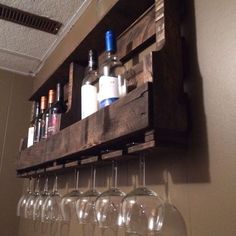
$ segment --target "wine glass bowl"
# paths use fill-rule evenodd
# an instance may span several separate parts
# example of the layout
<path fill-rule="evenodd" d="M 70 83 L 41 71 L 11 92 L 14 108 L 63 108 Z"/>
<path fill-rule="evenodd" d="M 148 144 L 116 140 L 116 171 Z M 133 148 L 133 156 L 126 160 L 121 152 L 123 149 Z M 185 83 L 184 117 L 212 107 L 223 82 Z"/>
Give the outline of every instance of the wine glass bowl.
<path fill-rule="evenodd" d="M 156 193 L 150 189 L 146 187 L 145 178 L 145 154 L 141 152 L 139 161 L 140 167 L 140 174 L 139 176 L 141 185 L 126 195 L 122 202 L 122 214 L 123 224 L 127 233 L 139 235 L 146 235 L 151 232 L 155 232 L 161 230 L 163 224 L 164 214 L 164 202 L 162 198 Z"/>
<path fill-rule="evenodd" d="M 163 226 L 161 231 L 161 235 L 166 236 L 170 235 L 177 236 L 187 236 L 187 230 L 185 222 L 183 217 L 180 211 L 172 204 L 170 194 L 169 183 L 169 179 L 171 176 L 170 174 L 167 169 L 164 171 L 165 191 L 165 200 L 164 205 L 165 213 L 165 217 L 163 222 Z"/>
<path fill-rule="evenodd" d="M 89 190 L 83 194 L 82 194 L 80 198 L 76 203 L 76 211 L 78 219 L 80 224 L 86 224 L 93 223 L 91 224 L 97 223 L 95 208 L 95 203 L 97 198 L 100 194 L 101 193 L 94 189 L 90 189 L 92 190 Z"/>
<path fill-rule="evenodd" d="M 31 194 L 26 203 L 25 210 L 25 218 L 29 219 L 33 219 L 34 211 L 34 207 L 37 200 L 40 195 L 39 190 L 39 176 L 36 181 L 35 188 L 34 192 Z"/>
<path fill-rule="evenodd" d="M 57 189 L 57 177 L 56 175 L 55 180 L 52 193 L 47 197 L 42 207 L 42 215 L 41 220 L 42 222 L 46 221 L 46 222 L 50 221 L 54 222 L 61 221 L 62 219 L 61 206 L 60 208 L 61 200 L 61 196 Z"/>
<path fill-rule="evenodd" d="M 95 208 L 95 204 L 97 197 L 101 194 L 95 189 L 96 171 L 96 167 L 95 169 L 92 165 L 91 172 L 90 189 L 81 195 L 81 196 L 76 203 L 76 212 L 78 220 L 80 224 L 93 224 L 97 223 Z"/>
<path fill-rule="evenodd" d="M 61 209 L 64 222 L 65 221 L 69 221 L 73 218 L 75 213 L 76 213 L 76 203 L 79 198 L 80 198 L 82 193 L 79 191 L 78 186 L 79 175 L 79 171 L 76 170 L 75 173 L 75 186 L 74 190 L 73 190 L 62 197 L 61 205 Z"/>
<path fill-rule="evenodd" d="M 27 192 L 23 195 L 21 197 L 18 202 L 17 207 L 17 216 L 21 217 L 25 217 L 25 209 L 28 198 L 30 197 L 32 193 L 31 190 L 31 178 L 29 178 L 29 184 L 28 182 Z"/>
<path fill-rule="evenodd" d="M 102 228 L 113 228 L 118 226 L 122 224 L 121 207 L 121 202 L 125 195 L 126 194 L 116 188 L 112 188 L 107 191 L 102 193 L 98 198 L 96 201 L 96 215 L 99 227 Z"/>
<path fill-rule="evenodd" d="M 49 196 L 48 187 L 48 178 L 46 178 L 43 191 L 41 193 L 37 199 L 36 200 L 34 205 L 33 214 L 33 220 L 42 220 L 42 210 L 44 203 Z"/>
<path fill-rule="evenodd" d="M 120 190 L 117 186 L 117 163 L 113 161 L 112 166 L 112 187 L 108 189 L 108 190 L 104 192 L 97 198 L 95 208 L 96 206 L 96 215 L 98 224 L 100 228 L 116 228 L 122 224 L 121 205 L 122 199 L 124 198 L 125 194 L 125 193 Z"/>
<path fill-rule="evenodd" d="M 140 235 L 146 235 L 148 232 L 153 230 L 154 226 L 159 225 L 159 231 L 162 225 L 164 214 L 163 216 L 164 211 L 162 199 L 153 191 L 145 187 L 139 187 L 132 191 L 123 199 L 122 206 L 122 210 L 123 222 L 127 233 L 132 233 Z"/>

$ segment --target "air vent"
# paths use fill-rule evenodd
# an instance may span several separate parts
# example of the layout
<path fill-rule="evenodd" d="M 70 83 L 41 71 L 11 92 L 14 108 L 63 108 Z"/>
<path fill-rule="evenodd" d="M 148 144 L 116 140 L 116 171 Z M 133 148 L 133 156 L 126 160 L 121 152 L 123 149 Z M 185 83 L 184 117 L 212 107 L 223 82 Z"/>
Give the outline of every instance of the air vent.
<path fill-rule="evenodd" d="M 53 20 L 46 17 L 44 17 L 34 14 L 14 8 L 1 4 L 0 5 L 0 19 L 6 20 L 12 22 L 29 27 L 42 31 L 47 32 L 53 34 L 57 34 L 59 30 L 62 25 L 61 23 Z"/>

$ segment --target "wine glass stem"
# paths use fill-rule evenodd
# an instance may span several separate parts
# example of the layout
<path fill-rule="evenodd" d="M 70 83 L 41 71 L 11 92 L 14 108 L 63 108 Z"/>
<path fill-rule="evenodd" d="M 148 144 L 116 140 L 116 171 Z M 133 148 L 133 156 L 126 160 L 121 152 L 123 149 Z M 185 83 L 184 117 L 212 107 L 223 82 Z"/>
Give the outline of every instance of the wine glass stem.
<path fill-rule="evenodd" d="M 95 188 L 96 174 L 96 168 L 93 166 L 92 165 L 91 172 L 91 180 L 92 186 L 91 186 L 94 191 Z"/>
<path fill-rule="evenodd" d="M 31 190 L 31 177 L 29 177 L 28 187 L 27 188 L 27 192 L 30 192 Z"/>
<path fill-rule="evenodd" d="M 145 165 L 145 155 L 146 154 L 142 153 L 140 155 L 140 174 L 141 186 L 145 187 L 146 185 L 146 175 L 145 170 L 146 172 Z"/>
<path fill-rule="evenodd" d="M 48 176 L 45 181 L 44 190 L 44 192 L 47 192 L 48 190 Z"/>
<path fill-rule="evenodd" d="M 40 176 L 38 176 L 35 189 L 35 192 L 39 192 L 39 186 Z"/>
<path fill-rule="evenodd" d="M 75 170 L 75 190 L 78 190 L 79 188 L 79 170 Z"/>
<path fill-rule="evenodd" d="M 114 161 L 112 163 L 112 187 L 117 188 L 117 163 L 118 162 Z"/>
<path fill-rule="evenodd" d="M 166 170 L 164 171 L 164 175 L 165 189 L 165 199 L 167 203 L 171 203 L 169 189 L 169 174 L 168 170 Z"/>
<path fill-rule="evenodd" d="M 53 192 L 57 192 L 58 191 L 58 187 L 57 184 L 58 178 L 56 174 L 55 179 Z"/>

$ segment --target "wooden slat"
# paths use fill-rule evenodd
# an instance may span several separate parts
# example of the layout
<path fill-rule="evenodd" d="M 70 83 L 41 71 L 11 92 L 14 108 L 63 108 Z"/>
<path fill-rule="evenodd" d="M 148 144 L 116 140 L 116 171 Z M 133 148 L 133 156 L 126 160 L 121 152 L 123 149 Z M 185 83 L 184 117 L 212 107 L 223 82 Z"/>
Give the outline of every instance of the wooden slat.
<path fill-rule="evenodd" d="M 152 53 L 149 53 L 137 64 L 131 68 L 126 71 L 124 75 L 127 81 L 127 85 L 128 91 L 130 91 L 137 87 L 138 87 L 147 82 L 151 82 L 153 81 L 152 72 Z"/>
<path fill-rule="evenodd" d="M 63 129 L 76 122 L 80 120 L 81 118 L 81 106 L 80 102 L 81 92 L 81 88 L 82 82 L 84 75 L 85 68 L 81 66 L 74 62 L 71 62 L 70 64 L 68 77 L 69 75 L 68 90 L 68 109 L 66 113 L 62 114 L 61 121 L 61 127 L 59 128 Z"/>
<path fill-rule="evenodd" d="M 82 165 L 94 163 L 98 161 L 98 156 L 91 156 L 93 157 L 89 157 L 80 161 L 81 166 Z"/>
<path fill-rule="evenodd" d="M 123 156 L 124 152 L 123 150 L 117 150 L 115 151 L 111 151 L 107 153 L 101 155 L 102 160 L 112 159 Z"/>
<path fill-rule="evenodd" d="M 156 29 L 157 39 L 156 43 L 157 47 L 157 51 L 153 53 L 152 64 L 153 62 L 153 89 L 156 93 L 153 93 L 153 123 L 156 131 L 156 135 L 158 140 L 158 144 L 172 142 L 179 142 L 178 133 L 181 137 L 187 129 L 187 116 L 185 99 L 183 89 L 182 53 L 182 48 L 180 28 L 180 1 L 166 0 L 156 0 Z"/>
<path fill-rule="evenodd" d="M 145 142 L 147 143 L 142 143 L 132 146 L 128 148 L 128 153 L 132 153 L 130 154 L 142 151 L 155 147 L 156 144 L 154 140 L 153 141 Z"/>
<path fill-rule="evenodd" d="M 155 23 L 155 10 L 154 5 L 150 8 L 137 20 L 124 32 L 121 34 L 117 40 L 117 54 L 119 58 L 123 58 L 129 56 L 130 58 L 130 54 L 134 51 L 138 49 L 141 45 L 143 46 L 150 38 L 154 37 L 156 32 Z"/>
<path fill-rule="evenodd" d="M 98 149 L 104 147 L 104 145 L 113 145 L 117 142 L 123 142 L 130 137 L 131 139 L 140 132 L 150 127 L 150 107 L 146 104 L 149 104 L 151 88 L 152 87 L 150 83 L 146 83 L 128 94 L 111 105 L 76 123 L 45 140 L 21 152 L 19 169 L 23 169 L 29 167 L 51 162 L 59 159 L 66 158 L 76 154 L 82 156 L 86 152 L 95 148 Z"/>

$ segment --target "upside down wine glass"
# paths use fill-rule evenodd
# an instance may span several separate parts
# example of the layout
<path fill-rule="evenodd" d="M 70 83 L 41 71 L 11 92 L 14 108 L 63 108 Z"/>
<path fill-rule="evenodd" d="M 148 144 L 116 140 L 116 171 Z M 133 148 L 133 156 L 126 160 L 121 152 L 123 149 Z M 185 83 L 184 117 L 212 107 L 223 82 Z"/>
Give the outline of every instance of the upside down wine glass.
<path fill-rule="evenodd" d="M 34 205 L 33 216 L 33 220 L 41 220 L 42 216 L 42 208 L 44 203 L 49 196 L 48 185 L 48 178 L 46 178 L 43 191 L 41 193 L 37 199 L 36 200 Z"/>
<path fill-rule="evenodd" d="M 180 211 L 172 204 L 170 196 L 169 187 L 169 175 L 168 170 L 166 170 L 164 171 L 165 191 L 165 201 L 164 205 L 165 211 L 165 217 L 163 222 L 163 226 L 160 234 L 158 235 L 163 236 L 169 236 L 167 235 L 176 236 L 187 236 L 187 231 L 185 222 L 183 217 Z"/>
<path fill-rule="evenodd" d="M 97 198 L 100 194 L 101 193 L 97 191 L 95 187 L 96 173 L 96 168 L 92 166 L 91 171 L 91 176 L 90 189 L 81 195 L 76 204 L 76 211 L 78 219 L 80 224 L 93 224 L 97 223 L 95 208 L 95 202 Z"/>
<path fill-rule="evenodd" d="M 74 216 L 76 212 L 76 203 L 77 201 L 80 197 L 82 193 L 80 191 L 78 187 L 79 179 L 79 171 L 77 170 L 75 170 L 75 181 L 74 190 L 73 190 L 65 195 L 63 197 L 61 203 L 61 209 L 64 222 L 65 221 L 70 221 Z"/>
<path fill-rule="evenodd" d="M 40 177 L 39 177 L 34 181 L 36 181 L 35 186 L 34 192 L 31 195 L 28 199 L 26 203 L 25 212 L 25 218 L 29 219 L 33 219 L 34 206 L 40 194 L 39 191 L 39 185 Z"/>
<path fill-rule="evenodd" d="M 163 223 L 164 211 L 163 202 L 162 198 L 157 195 L 157 193 L 146 187 L 145 182 L 145 154 L 141 152 L 139 161 L 140 165 L 140 174 L 139 176 L 142 183 L 140 186 L 129 193 L 126 196 L 123 200 L 122 209 L 123 223 L 125 227 L 126 232 L 129 233 L 139 235 L 146 235 L 150 232 L 153 232 L 154 227 L 159 232 Z"/>
<path fill-rule="evenodd" d="M 54 180 L 53 190 L 51 194 L 46 199 L 43 205 L 42 210 L 42 222 L 47 221 L 47 222 L 50 221 L 54 222 L 61 221 L 62 219 L 62 215 L 60 206 L 61 202 L 61 196 L 59 192 L 58 193 L 57 185 L 58 179 L 56 175 L 55 177 L 55 182 Z"/>
<path fill-rule="evenodd" d="M 104 192 L 97 198 L 96 203 L 96 214 L 98 223 L 100 228 L 114 228 L 112 229 L 118 228 L 122 221 L 121 210 L 121 202 L 125 195 L 125 193 L 120 190 L 117 186 L 117 162 L 113 161 L 112 166 L 112 185 L 108 190 Z"/>
<path fill-rule="evenodd" d="M 28 198 L 30 197 L 32 193 L 31 190 L 31 176 L 29 179 L 27 190 L 25 194 L 23 195 L 22 196 L 19 200 L 17 206 L 17 216 L 22 217 L 24 217 L 25 213 L 25 209 Z"/>

